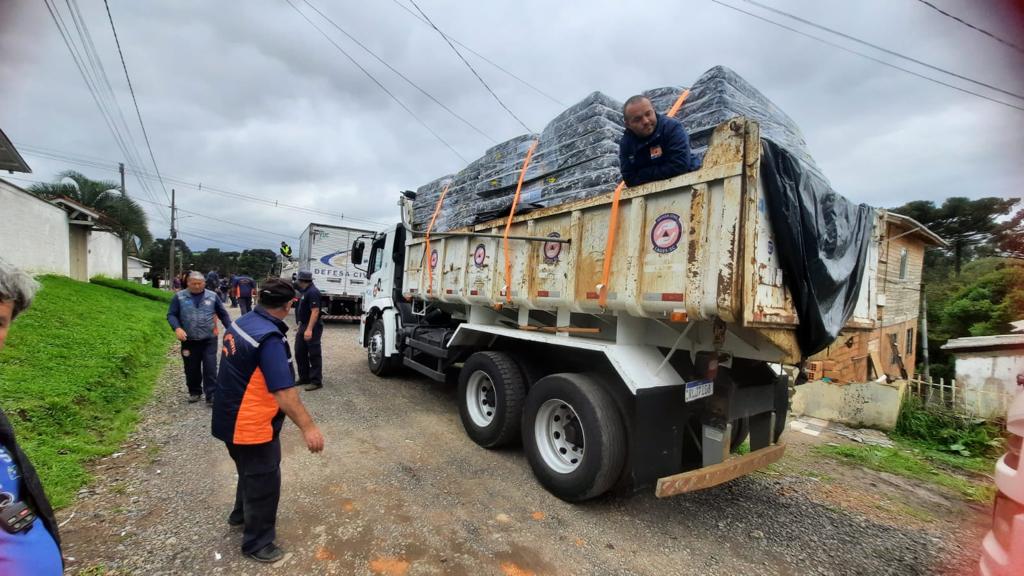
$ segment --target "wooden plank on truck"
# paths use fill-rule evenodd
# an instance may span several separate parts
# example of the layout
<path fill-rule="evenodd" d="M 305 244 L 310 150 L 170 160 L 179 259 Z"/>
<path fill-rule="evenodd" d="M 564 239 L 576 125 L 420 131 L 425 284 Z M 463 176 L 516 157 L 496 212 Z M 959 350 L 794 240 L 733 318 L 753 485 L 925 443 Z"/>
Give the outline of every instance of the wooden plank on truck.
<path fill-rule="evenodd" d="M 712 487 L 732 480 L 769 465 L 780 459 L 784 453 L 786 444 L 780 443 L 740 456 L 734 457 L 724 462 L 706 467 L 658 479 L 655 494 L 657 498 L 662 498 Z"/>

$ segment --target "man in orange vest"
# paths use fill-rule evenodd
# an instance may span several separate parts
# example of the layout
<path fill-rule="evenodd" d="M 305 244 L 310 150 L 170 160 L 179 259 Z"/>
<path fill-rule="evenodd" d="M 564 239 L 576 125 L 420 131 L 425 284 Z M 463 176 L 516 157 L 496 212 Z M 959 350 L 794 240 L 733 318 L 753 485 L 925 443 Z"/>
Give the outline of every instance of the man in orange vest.
<path fill-rule="evenodd" d="M 228 328 L 223 339 L 222 359 L 213 409 L 212 434 L 225 443 L 229 454 L 235 463 L 238 476 L 234 508 L 227 519 L 231 526 L 243 526 L 242 553 L 255 560 L 270 563 L 283 559 L 284 553 L 275 543 L 277 511 L 281 480 L 280 469 L 281 451 L 279 435 L 286 415 L 299 427 L 310 452 L 321 452 L 324 446 L 324 438 L 301 401 L 296 387 L 284 320 L 289 315 L 294 291 L 287 281 L 268 278 L 259 290 L 258 305 L 254 311 L 241 317 Z"/>

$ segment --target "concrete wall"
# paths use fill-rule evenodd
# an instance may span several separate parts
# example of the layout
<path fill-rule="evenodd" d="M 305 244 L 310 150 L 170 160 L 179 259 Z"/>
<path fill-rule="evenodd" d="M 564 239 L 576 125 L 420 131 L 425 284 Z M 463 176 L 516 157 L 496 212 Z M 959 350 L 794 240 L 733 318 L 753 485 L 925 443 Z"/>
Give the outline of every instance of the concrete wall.
<path fill-rule="evenodd" d="M 122 275 L 122 244 L 120 238 L 110 232 L 94 230 L 89 234 L 88 247 L 88 277 L 102 275 L 119 279 Z"/>
<path fill-rule="evenodd" d="M 797 414 L 806 415 L 840 423 L 855 427 L 866 427 L 889 431 L 895 427 L 906 388 L 904 381 L 898 381 L 891 384 L 873 382 L 844 384 L 829 383 L 821 381 L 813 381 L 796 387 L 796 392 L 792 400 L 792 411 Z"/>
<path fill-rule="evenodd" d="M 959 353 L 955 353 L 957 394 L 961 396 L 964 406 L 974 414 L 985 418 L 1005 417 L 1010 402 L 1018 390 L 1016 379 L 1017 374 L 1024 373 L 1024 350 L 995 350 Z"/>
<path fill-rule="evenodd" d="M 62 209 L 46 202 L 5 181 L 0 180 L 0 257 L 17 267 L 31 273 L 48 273 L 68 276 L 70 271 L 69 232 L 66 214 Z"/>

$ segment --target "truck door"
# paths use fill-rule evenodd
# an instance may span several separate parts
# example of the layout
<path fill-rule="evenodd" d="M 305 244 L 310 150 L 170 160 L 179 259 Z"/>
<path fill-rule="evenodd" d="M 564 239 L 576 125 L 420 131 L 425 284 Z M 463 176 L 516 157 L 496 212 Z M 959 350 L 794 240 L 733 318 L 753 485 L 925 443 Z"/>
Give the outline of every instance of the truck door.
<path fill-rule="evenodd" d="M 394 271 L 394 266 L 391 258 L 386 257 L 387 247 L 392 235 L 381 235 L 372 242 L 367 271 L 367 276 L 369 283 L 367 290 L 368 298 L 371 301 L 392 296 Z"/>

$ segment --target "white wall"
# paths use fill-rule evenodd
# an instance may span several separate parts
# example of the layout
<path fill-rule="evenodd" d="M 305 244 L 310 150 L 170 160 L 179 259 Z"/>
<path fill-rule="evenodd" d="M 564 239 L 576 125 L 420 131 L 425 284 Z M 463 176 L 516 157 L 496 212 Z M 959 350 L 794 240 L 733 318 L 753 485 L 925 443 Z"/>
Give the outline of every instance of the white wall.
<path fill-rule="evenodd" d="M 1024 350 L 999 350 L 998 351 L 970 352 L 956 354 L 956 382 L 959 394 L 962 390 L 965 403 L 975 409 L 975 413 L 984 417 L 1005 417 L 1009 404 L 1018 390 L 1016 379 L 1017 374 L 1024 373 Z"/>
<path fill-rule="evenodd" d="M 137 258 L 129 257 L 128 262 L 128 279 L 140 283 L 144 283 L 144 274 L 148 271 L 150 267 Z"/>
<path fill-rule="evenodd" d="M 68 276 L 70 272 L 69 237 L 67 218 L 64 210 L 37 198 L 6 181 L 0 180 L 0 257 L 16 267 L 31 273 L 50 273 Z"/>
<path fill-rule="evenodd" d="M 113 234 L 106 231 L 92 230 L 89 235 L 88 248 L 88 277 L 101 275 L 119 279 L 122 274 L 122 244 L 120 238 Z"/>

